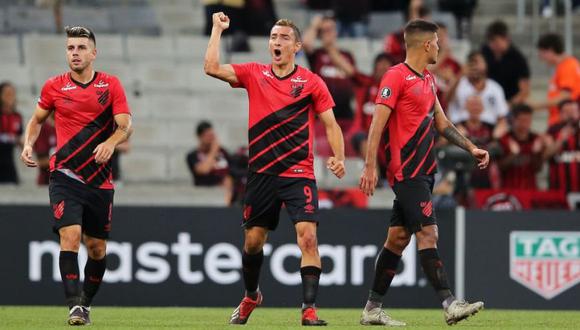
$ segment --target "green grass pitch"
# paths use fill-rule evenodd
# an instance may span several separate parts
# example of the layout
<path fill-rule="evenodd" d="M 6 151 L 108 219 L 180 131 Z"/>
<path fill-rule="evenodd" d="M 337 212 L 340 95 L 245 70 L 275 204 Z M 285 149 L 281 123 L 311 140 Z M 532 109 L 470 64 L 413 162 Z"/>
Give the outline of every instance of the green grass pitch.
<path fill-rule="evenodd" d="M 91 312 L 92 323 L 91 329 L 122 329 L 135 328 L 158 329 L 227 329 L 238 327 L 226 325 L 233 308 L 141 308 L 105 307 L 95 306 Z M 580 329 L 580 311 L 569 312 L 565 311 L 527 311 L 505 310 L 484 310 L 478 314 L 456 325 L 452 329 Z M 67 309 L 61 307 L 0 306 L 0 329 L 61 329 L 66 327 Z M 299 328 L 299 309 L 281 308 L 257 308 L 245 328 L 252 329 L 284 329 Z M 402 309 L 388 310 L 392 317 L 408 322 L 407 329 L 451 329 L 443 320 L 442 310 Z M 319 316 L 329 322 L 327 329 L 363 329 L 358 323 L 360 313 L 359 309 L 320 309 Z M 381 327 L 370 327 L 374 329 Z"/>

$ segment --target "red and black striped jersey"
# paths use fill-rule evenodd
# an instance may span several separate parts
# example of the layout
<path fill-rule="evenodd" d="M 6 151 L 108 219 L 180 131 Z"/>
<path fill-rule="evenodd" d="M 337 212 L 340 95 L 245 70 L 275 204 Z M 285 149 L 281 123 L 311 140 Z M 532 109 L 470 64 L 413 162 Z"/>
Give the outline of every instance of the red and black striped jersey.
<path fill-rule="evenodd" d="M 436 161 L 433 147 L 435 140 L 434 113 L 436 98 L 436 90 L 432 74 L 427 69 L 418 74 L 405 63 L 401 63 L 390 68 L 383 76 L 375 103 L 385 105 L 393 110 L 387 124 L 387 131 L 385 132 L 387 160 L 389 160 L 387 175 L 389 182 L 393 187 L 395 181 L 401 181 L 420 175 L 429 175 L 436 172 Z"/>
<path fill-rule="evenodd" d="M 108 139 L 114 131 L 115 125 L 114 116 L 123 113 L 130 114 L 123 87 L 117 77 L 101 72 L 95 72 L 93 79 L 85 84 L 75 81 L 68 72 L 51 78 L 46 82 L 42 89 L 38 104 L 42 109 L 55 112 L 56 144 L 56 150 L 50 159 L 50 170 L 68 170 L 83 182 L 92 186 L 103 189 L 113 189 L 111 165 L 110 161 L 104 164 L 97 164 L 94 159 L 93 150 L 101 143 Z"/>
<path fill-rule="evenodd" d="M 580 123 L 576 123 L 571 126 L 574 128 L 574 133 L 569 136 L 563 143 L 561 151 L 550 159 L 549 166 L 550 189 L 563 190 L 567 192 L 580 192 Z M 568 123 L 560 123 L 550 127 L 548 132 L 554 140 L 559 139 L 562 130 Z"/>
<path fill-rule="evenodd" d="M 541 168 L 541 151 L 534 154 L 533 146 L 540 137 L 534 133 L 529 133 L 526 139 L 522 140 L 518 139 L 513 132 L 509 132 L 499 139 L 499 143 L 502 150 L 503 158 L 512 156 L 509 145 L 511 139 L 519 146 L 520 150 L 519 154 L 515 156 L 509 167 L 506 168 L 501 171 L 502 188 L 511 189 L 524 189 L 537 190 L 536 179 L 536 174 Z"/>
<path fill-rule="evenodd" d="M 238 81 L 233 87 L 238 87 L 247 89 L 249 101 L 249 171 L 256 173 L 261 173 L 285 177 L 301 177 L 314 179 L 313 156 L 314 119 L 316 115 L 334 107 L 334 102 L 326 86 L 320 77 L 305 68 L 298 66 L 289 74 L 284 77 L 277 77 L 272 70 L 271 65 L 256 63 L 232 64 Z"/>

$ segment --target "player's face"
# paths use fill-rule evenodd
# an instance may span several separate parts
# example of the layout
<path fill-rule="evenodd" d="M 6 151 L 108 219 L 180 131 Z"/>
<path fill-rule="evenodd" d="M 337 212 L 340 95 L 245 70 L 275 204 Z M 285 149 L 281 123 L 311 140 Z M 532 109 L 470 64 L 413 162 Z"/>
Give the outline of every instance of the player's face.
<path fill-rule="evenodd" d="M 436 64 L 437 62 L 438 54 L 439 52 L 438 37 L 437 33 L 434 33 L 434 35 L 426 44 L 425 49 L 427 53 L 428 57 L 428 64 Z"/>
<path fill-rule="evenodd" d="M 15 106 L 16 100 L 16 91 L 14 87 L 10 85 L 6 85 L 2 90 L 0 97 L 1 102 L 0 103 L 8 110 L 13 110 Z M 5 109 L 0 109 L 0 111 L 3 110 Z"/>
<path fill-rule="evenodd" d="M 94 43 L 90 39 L 86 38 L 68 38 L 66 48 L 67 61 L 69 66 L 72 71 L 79 72 L 83 71 L 92 64 L 96 57 L 96 49 Z"/>
<path fill-rule="evenodd" d="M 293 62 L 295 55 L 301 48 L 301 43 L 297 41 L 293 28 L 286 26 L 274 26 L 271 31 L 269 42 L 269 48 L 272 58 L 272 63 L 275 65 L 285 65 Z"/>

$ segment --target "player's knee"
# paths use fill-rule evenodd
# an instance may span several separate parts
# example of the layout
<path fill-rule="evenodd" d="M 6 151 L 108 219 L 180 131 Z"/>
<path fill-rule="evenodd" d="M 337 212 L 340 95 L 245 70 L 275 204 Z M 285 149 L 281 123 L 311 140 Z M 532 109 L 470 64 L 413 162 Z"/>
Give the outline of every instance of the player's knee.
<path fill-rule="evenodd" d="M 94 242 L 94 243 L 87 244 L 87 252 L 90 258 L 95 260 L 99 260 L 105 257 L 106 253 L 106 245 L 103 241 L 103 243 L 98 243 Z"/>
<path fill-rule="evenodd" d="M 422 230 L 416 234 L 419 247 L 425 248 L 429 248 L 436 247 L 438 239 L 438 231 L 432 226 L 428 226 L 430 227 L 426 227 Z"/>
<path fill-rule="evenodd" d="M 298 240 L 298 244 L 300 248 L 303 252 L 312 253 L 316 253 L 317 249 L 317 241 L 316 234 L 312 232 L 306 232 L 299 236 Z"/>
<path fill-rule="evenodd" d="M 246 237 L 244 244 L 244 251 L 249 254 L 254 254 L 259 253 L 262 249 L 264 244 L 264 240 L 259 237 L 251 236 L 250 237 Z"/>
<path fill-rule="evenodd" d="M 388 239 L 387 240 L 387 248 L 393 252 L 400 254 L 408 245 L 410 241 L 410 236 L 405 234 L 399 234 L 397 235 L 389 235 Z"/>
<path fill-rule="evenodd" d="M 62 231 L 62 229 L 59 234 L 60 236 L 60 243 L 61 249 L 62 249 L 66 251 L 78 251 L 80 247 L 81 238 L 81 234 L 80 231 L 70 230 L 66 230 Z"/>

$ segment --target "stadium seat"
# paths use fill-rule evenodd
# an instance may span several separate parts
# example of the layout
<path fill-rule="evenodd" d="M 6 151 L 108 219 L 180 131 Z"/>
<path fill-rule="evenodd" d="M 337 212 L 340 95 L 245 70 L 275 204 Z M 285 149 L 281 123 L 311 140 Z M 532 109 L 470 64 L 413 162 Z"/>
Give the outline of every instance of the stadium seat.
<path fill-rule="evenodd" d="M 182 33 L 193 33 L 194 31 L 199 33 L 201 31 L 196 31 L 197 27 L 195 22 L 200 20 L 200 16 L 196 16 L 196 12 L 195 12 L 191 2 L 186 2 L 181 5 L 160 5 L 166 2 L 164 1 L 154 1 L 153 4 L 157 4 L 153 8 L 156 14 L 157 19 L 163 35 L 168 35 Z"/>
<path fill-rule="evenodd" d="M 120 33 L 151 35 L 160 35 L 160 28 L 157 22 L 156 15 L 153 9 L 147 5 L 145 6 L 113 6 L 109 7 L 110 15 L 112 24 L 111 29 Z"/>
<path fill-rule="evenodd" d="M 386 35 L 395 31 L 401 28 L 405 23 L 404 18 L 402 14 L 398 12 L 374 12 L 369 15 L 369 24 L 368 28 L 370 37 L 374 38 L 383 39 Z"/>
<path fill-rule="evenodd" d="M 62 11 L 63 26 L 76 26 L 81 25 L 89 28 L 96 33 L 108 33 L 113 32 L 111 19 L 108 11 L 103 8 L 96 8 L 72 6 L 63 6 Z"/>
<path fill-rule="evenodd" d="M 187 153 L 191 150 L 196 147 L 196 142 L 193 138 L 194 134 L 192 129 L 191 134 L 191 146 L 189 147 L 173 149 L 171 153 L 168 158 L 169 168 L 169 175 L 168 179 L 173 181 L 186 182 L 191 182 L 191 175 L 187 165 L 186 159 Z"/>
<path fill-rule="evenodd" d="M 2 64 L 20 64 L 20 49 L 17 36 L 0 36 L 0 57 L 2 60 Z"/>
<path fill-rule="evenodd" d="M 132 63 L 137 63 L 147 61 L 162 63 L 165 62 L 171 62 L 175 59 L 174 52 L 174 43 L 171 37 L 135 36 L 129 36 L 127 39 L 127 46 L 129 61 Z"/>
<path fill-rule="evenodd" d="M 96 34 L 97 48 L 97 61 L 103 59 L 112 61 L 117 62 L 122 61 L 125 57 L 125 50 L 123 36 L 116 34 Z"/>
<path fill-rule="evenodd" d="M 455 18 L 452 13 L 448 12 L 434 11 L 432 14 L 432 21 L 436 22 L 440 22 L 445 24 L 447 28 L 450 38 L 456 38 L 457 36 L 457 28 Z"/>
<path fill-rule="evenodd" d="M 47 33 L 55 33 L 56 30 L 53 12 L 47 8 L 39 8 L 35 6 L 9 6 L 6 11 L 7 29 L 9 32 L 16 33 L 30 32 Z"/>
<path fill-rule="evenodd" d="M 35 68 L 39 66 L 53 66 L 58 65 L 64 68 L 66 64 L 66 39 L 60 35 L 48 35 L 28 34 L 23 37 L 23 44 L 25 63 Z"/>
<path fill-rule="evenodd" d="M 175 47 L 174 54 L 178 62 L 192 63 L 195 62 L 202 63 L 205 56 L 205 51 L 207 47 L 209 39 L 207 37 L 198 35 L 194 36 L 187 36 L 179 35 L 175 37 Z M 224 47 L 222 47 L 222 54 L 224 54 Z"/>
<path fill-rule="evenodd" d="M 143 93 L 175 94 L 191 94 L 192 90 L 194 70 L 191 67 L 179 66 L 169 63 L 155 62 L 148 64 L 142 64 L 134 66 L 135 70 L 136 81 L 138 85 L 137 89 Z"/>
<path fill-rule="evenodd" d="M 155 182 L 166 181 L 168 174 L 166 155 L 158 150 L 154 151 L 146 151 L 141 148 L 132 151 L 122 157 L 123 168 L 126 169 L 123 173 L 124 178 L 128 181 L 136 181 Z"/>

